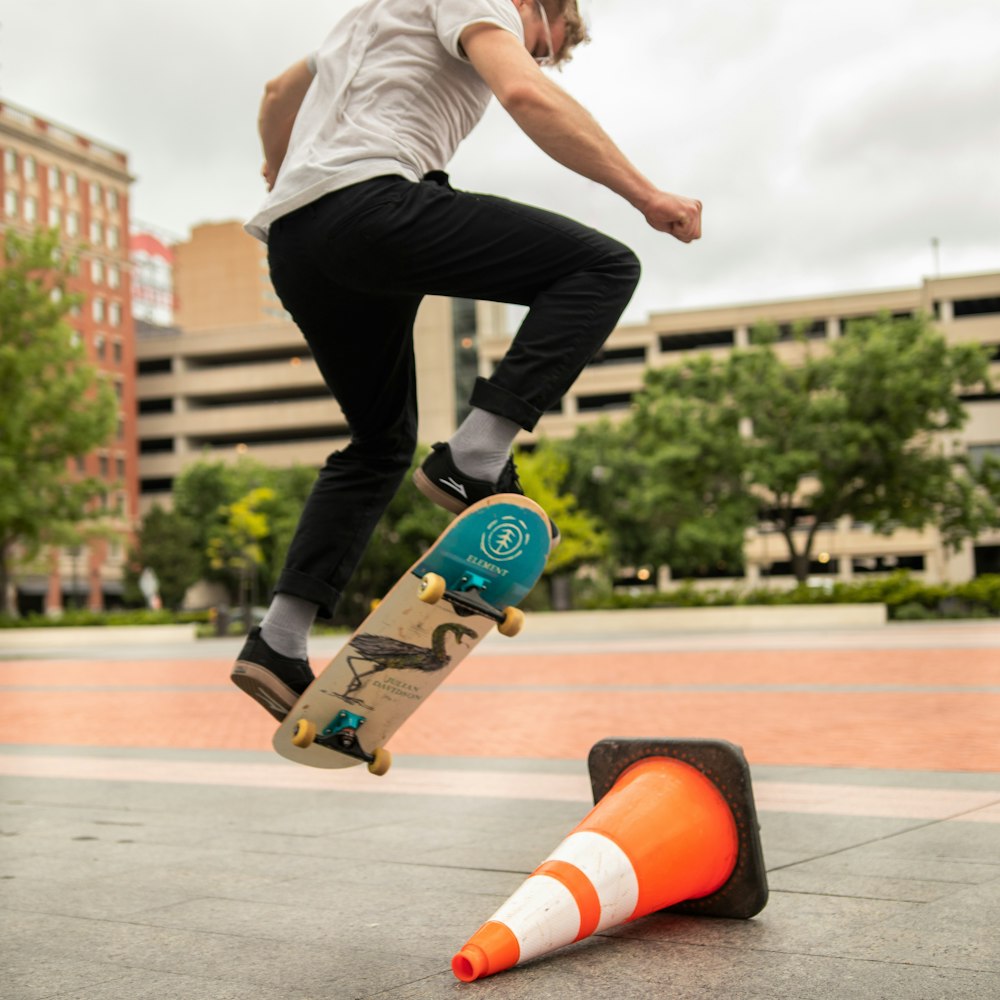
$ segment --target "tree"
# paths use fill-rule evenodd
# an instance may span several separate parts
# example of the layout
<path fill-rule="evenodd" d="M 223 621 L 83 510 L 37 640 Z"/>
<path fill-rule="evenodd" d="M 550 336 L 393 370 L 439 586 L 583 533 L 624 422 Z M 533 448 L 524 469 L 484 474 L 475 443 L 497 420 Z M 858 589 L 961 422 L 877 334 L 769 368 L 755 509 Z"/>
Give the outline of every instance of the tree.
<path fill-rule="evenodd" d="M 258 540 L 261 558 L 254 571 L 261 594 L 268 593 L 276 581 L 304 502 L 316 477 L 315 470 L 300 466 L 284 469 L 272 469 L 249 457 L 241 457 L 235 464 L 200 460 L 186 467 L 174 483 L 173 496 L 174 510 L 188 527 L 192 537 L 191 543 L 199 561 L 198 576 L 223 582 L 233 592 L 241 591 L 239 572 L 224 559 L 213 564 L 209 551 L 211 539 L 228 530 L 226 523 L 230 506 L 257 488 L 267 488 L 272 492 L 268 499 L 258 499 L 258 510 L 266 519 L 268 532 Z"/>
<path fill-rule="evenodd" d="M 651 369 L 628 417 L 615 427 L 606 420 L 580 429 L 572 440 L 563 446 L 570 460 L 569 484 L 584 508 L 596 515 L 610 536 L 610 549 L 616 563 L 638 566 L 669 565 L 677 575 L 693 575 L 712 570 L 740 572 L 745 531 L 753 519 L 754 505 L 743 480 L 739 415 L 722 405 L 727 393 L 723 374 L 706 355 L 681 368 Z"/>
<path fill-rule="evenodd" d="M 72 468 L 70 463 L 110 439 L 116 424 L 117 402 L 112 388 L 86 360 L 85 348 L 65 318 L 79 297 L 66 294 L 72 263 L 60 255 L 56 234 L 40 231 L 26 237 L 9 230 L 3 240 L 0 274 L 0 398 L 4 410 L 0 426 L 0 589 L 7 612 L 16 613 L 11 582 L 15 558 L 32 559 L 44 544 L 67 536 L 68 529 L 92 518 L 94 503 L 107 493 L 107 485 Z"/>
<path fill-rule="evenodd" d="M 614 552 L 624 562 L 666 562 L 680 575 L 707 564 L 733 566 L 739 563 L 745 530 L 763 519 L 771 522 L 786 541 L 796 578 L 806 580 L 819 527 L 847 516 L 885 534 L 899 526 L 917 528 L 936 523 L 949 546 L 1000 522 L 997 464 L 987 461 L 975 469 L 948 435 L 962 428 L 967 416 L 959 394 L 987 382 L 987 358 L 977 345 L 950 346 L 924 317 L 894 318 L 887 315 L 849 325 L 843 337 L 814 352 L 799 332 L 804 354 L 797 363 L 785 363 L 775 351 L 776 329 L 764 326 L 755 330 L 755 345 L 716 361 L 706 354 L 681 364 L 649 371 L 632 413 L 617 428 L 606 424 L 580 430 L 569 446 L 572 485 L 580 499 L 610 530 Z"/>
<path fill-rule="evenodd" d="M 215 569 L 227 569 L 235 572 L 238 580 L 237 592 L 245 626 L 250 628 L 252 599 L 255 589 L 257 568 L 265 562 L 262 543 L 270 534 L 269 518 L 263 508 L 274 500 L 274 491 L 268 487 L 256 487 L 233 503 L 223 506 L 220 512 L 222 519 L 209 537 L 207 549 L 210 565 Z"/>
<path fill-rule="evenodd" d="M 521 452 L 517 458 L 518 472 L 525 494 L 535 500 L 558 526 L 560 533 L 560 543 L 550 556 L 544 574 L 549 584 L 550 603 L 553 609 L 566 610 L 571 606 L 570 573 L 582 565 L 604 559 L 608 550 L 608 539 L 594 516 L 581 509 L 575 497 L 565 486 L 570 468 L 569 458 L 553 444 L 543 441 L 534 452 Z"/>
<path fill-rule="evenodd" d="M 145 516 L 134 546 L 125 580 L 128 593 L 138 593 L 138 579 L 143 569 L 148 568 L 155 572 L 159 585 L 161 600 L 166 608 L 179 609 L 186 592 L 200 577 L 201 559 L 197 549 L 194 529 L 190 522 L 174 510 L 167 511 L 156 503 Z"/>
<path fill-rule="evenodd" d="M 773 349 L 774 329 L 761 328 L 759 347 L 734 353 L 727 363 L 733 404 L 752 421 L 745 456 L 746 479 L 766 515 L 785 539 L 796 579 L 806 580 L 819 527 L 847 516 L 885 534 L 897 527 L 919 528 L 937 524 L 947 545 L 956 546 L 999 517 L 986 485 L 948 434 L 960 430 L 968 416 L 959 394 L 987 382 L 988 360 L 983 350 L 974 344 L 949 345 L 924 316 L 897 318 L 886 315 L 852 323 L 827 353 L 816 356 L 809 350 L 800 366 L 781 363 Z"/>

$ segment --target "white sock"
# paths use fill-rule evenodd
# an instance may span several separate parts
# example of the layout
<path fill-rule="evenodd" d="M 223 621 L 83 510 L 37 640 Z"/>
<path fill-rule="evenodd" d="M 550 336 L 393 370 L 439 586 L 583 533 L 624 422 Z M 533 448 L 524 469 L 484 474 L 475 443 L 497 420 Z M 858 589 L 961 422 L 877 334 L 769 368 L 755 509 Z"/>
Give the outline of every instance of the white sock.
<path fill-rule="evenodd" d="M 448 442 L 456 467 L 467 476 L 492 483 L 496 482 L 508 459 L 513 442 L 520 429 L 520 424 L 506 418 L 474 407 Z"/>
<path fill-rule="evenodd" d="M 288 657 L 297 658 L 307 658 L 308 636 L 318 611 L 318 605 L 290 594 L 278 593 L 274 597 L 261 623 L 261 635 L 265 642 L 276 652 Z"/>

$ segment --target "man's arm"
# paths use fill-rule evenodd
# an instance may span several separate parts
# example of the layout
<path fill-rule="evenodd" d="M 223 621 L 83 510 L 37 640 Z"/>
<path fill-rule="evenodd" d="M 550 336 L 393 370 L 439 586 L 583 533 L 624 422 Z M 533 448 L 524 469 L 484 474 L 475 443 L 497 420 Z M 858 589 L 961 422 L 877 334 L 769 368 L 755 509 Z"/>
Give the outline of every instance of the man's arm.
<path fill-rule="evenodd" d="M 586 109 L 545 75 L 518 39 L 508 31 L 490 24 L 475 24 L 462 32 L 461 43 L 470 61 L 520 128 L 547 154 L 576 173 L 602 184 L 621 196 L 641 212 L 653 228 L 671 234 L 685 243 L 701 236 L 701 205 L 699 201 L 661 191 L 629 161 Z"/>
<path fill-rule="evenodd" d="M 259 111 L 258 126 L 264 153 L 264 164 L 262 172 L 269 190 L 273 187 L 286 153 L 294 121 L 313 79 L 313 73 L 307 60 L 301 60 L 277 77 L 267 83 Z"/>

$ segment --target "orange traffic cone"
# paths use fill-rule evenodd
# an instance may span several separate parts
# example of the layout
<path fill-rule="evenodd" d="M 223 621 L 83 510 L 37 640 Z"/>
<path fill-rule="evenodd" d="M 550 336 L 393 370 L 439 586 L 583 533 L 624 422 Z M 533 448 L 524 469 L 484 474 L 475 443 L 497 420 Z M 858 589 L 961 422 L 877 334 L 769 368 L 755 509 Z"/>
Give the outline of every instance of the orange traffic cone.
<path fill-rule="evenodd" d="M 747 766 L 738 748 L 720 741 L 607 741 L 597 744 L 591 751 L 591 775 L 598 803 L 577 827 L 452 959 L 455 977 L 467 983 L 508 968 L 608 928 L 686 901 L 706 901 L 701 911 L 717 915 L 747 917 L 759 912 L 768 897 Z M 615 778 L 608 782 L 608 758 Z M 602 783 L 611 788 L 600 798 Z"/>

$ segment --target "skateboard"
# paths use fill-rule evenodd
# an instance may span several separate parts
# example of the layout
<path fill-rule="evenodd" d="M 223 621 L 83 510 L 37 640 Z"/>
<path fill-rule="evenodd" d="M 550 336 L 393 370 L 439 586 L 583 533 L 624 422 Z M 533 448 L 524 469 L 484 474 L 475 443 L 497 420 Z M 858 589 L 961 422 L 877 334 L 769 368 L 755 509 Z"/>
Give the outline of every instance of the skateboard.
<path fill-rule="evenodd" d="M 524 624 L 524 615 L 516 605 L 531 591 L 545 567 L 551 544 L 549 521 L 539 505 L 517 494 L 497 494 L 471 506 L 448 525 L 435 542 L 399 580 L 293 706 L 273 737 L 274 750 L 288 759 L 314 767 L 341 768 L 366 763 L 373 774 L 382 775 L 390 768 L 391 756 L 384 744 L 496 624 L 503 635 L 515 635 Z"/>

